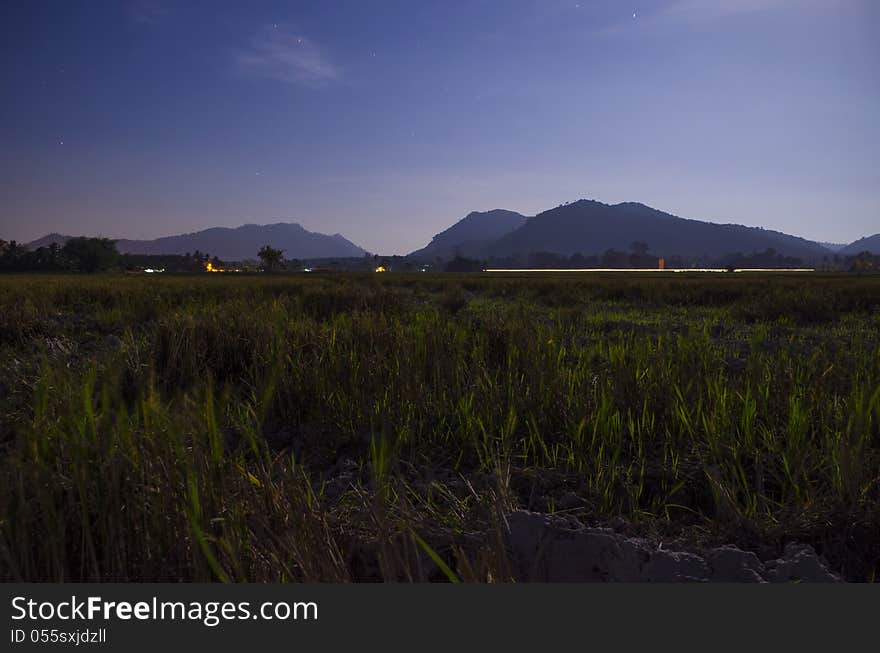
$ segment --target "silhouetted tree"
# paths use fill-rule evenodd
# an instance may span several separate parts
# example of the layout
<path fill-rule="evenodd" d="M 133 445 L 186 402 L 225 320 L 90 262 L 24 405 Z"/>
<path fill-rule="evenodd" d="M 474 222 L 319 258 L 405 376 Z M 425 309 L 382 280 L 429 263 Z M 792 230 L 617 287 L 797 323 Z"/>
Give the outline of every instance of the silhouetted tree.
<path fill-rule="evenodd" d="M 632 252 L 638 256 L 642 256 L 646 255 L 649 250 L 649 246 L 647 243 L 640 241 L 634 241 L 629 245 Z"/>
<path fill-rule="evenodd" d="M 863 251 L 856 255 L 855 259 L 853 260 L 852 269 L 860 274 L 864 272 L 867 272 L 875 269 L 875 257 L 868 251 Z"/>
<path fill-rule="evenodd" d="M 457 256 L 448 262 L 445 267 L 445 272 L 478 272 L 482 270 L 483 266 L 481 261 Z"/>
<path fill-rule="evenodd" d="M 263 266 L 266 271 L 271 272 L 283 262 L 283 249 L 275 249 L 268 245 L 264 245 L 259 251 L 258 254 Z"/>
<path fill-rule="evenodd" d="M 119 254 L 114 241 L 106 238 L 91 238 L 79 237 L 69 239 L 61 250 L 65 258 L 69 260 L 74 269 L 84 272 L 91 273 L 108 270 L 119 260 Z"/>
<path fill-rule="evenodd" d="M 629 257 L 624 253 L 611 248 L 605 251 L 601 258 L 601 266 L 609 268 L 623 268 L 629 266 Z"/>

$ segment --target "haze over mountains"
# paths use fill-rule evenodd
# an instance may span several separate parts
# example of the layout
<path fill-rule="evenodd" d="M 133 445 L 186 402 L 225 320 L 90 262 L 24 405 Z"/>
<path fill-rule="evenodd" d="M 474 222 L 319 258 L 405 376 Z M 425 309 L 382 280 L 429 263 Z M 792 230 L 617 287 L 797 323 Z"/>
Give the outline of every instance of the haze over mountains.
<path fill-rule="evenodd" d="M 563 255 L 600 255 L 611 249 L 626 253 L 634 242 L 644 243 L 652 255 L 669 257 L 676 255 L 697 260 L 738 254 L 746 256 L 773 249 L 780 256 L 799 258 L 806 263 L 817 263 L 827 256 L 857 254 L 865 250 L 880 255 L 880 234 L 864 238 L 848 245 L 833 247 L 776 231 L 734 224 L 721 224 L 683 218 L 634 202 L 610 205 L 593 200 L 580 200 L 550 209 L 532 217 L 501 209 L 471 213 L 434 237 L 426 246 L 409 254 L 410 258 L 420 260 L 450 259 L 457 256 L 476 259 L 515 257 L 541 252 Z M 286 258 L 310 259 L 362 257 L 367 251 L 338 234 L 328 235 L 312 232 L 295 223 L 278 223 L 266 225 L 247 224 L 237 228 L 216 227 L 192 233 L 149 240 L 117 240 L 117 248 L 125 254 L 182 254 L 198 250 L 224 260 L 253 259 L 262 245 L 283 249 Z M 27 245 L 32 249 L 54 242 L 63 243 L 70 237 L 59 234 L 51 234 Z"/>

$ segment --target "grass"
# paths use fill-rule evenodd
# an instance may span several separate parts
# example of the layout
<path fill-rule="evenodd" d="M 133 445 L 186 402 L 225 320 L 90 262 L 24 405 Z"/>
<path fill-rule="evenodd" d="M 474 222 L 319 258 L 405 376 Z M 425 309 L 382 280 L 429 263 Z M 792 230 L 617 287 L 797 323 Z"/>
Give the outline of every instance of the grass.
<path fill-rule="evenodd" d="M 880 278 L 826 275 L 795 276 L 411 275 L 344 275 L 232 277 L 4 276 L 0 287 L 0 580 L 98 581 L 511 580 L 500 523 L 511 508 L 572 511 L 591 523 L 623 517 L 639 532 L 774 551 L 793 538 L 812 544 L 848 579 L 874 580 L 880 565 Z"/>

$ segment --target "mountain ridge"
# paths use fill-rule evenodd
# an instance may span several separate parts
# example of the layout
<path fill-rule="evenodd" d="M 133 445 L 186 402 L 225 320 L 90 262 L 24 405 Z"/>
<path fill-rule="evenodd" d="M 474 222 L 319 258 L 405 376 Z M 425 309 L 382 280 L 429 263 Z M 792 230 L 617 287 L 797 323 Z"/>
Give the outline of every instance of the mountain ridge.
<path fill-rule="evenodd" d="M 732 223 L 720 223 L 677 216 L 638 202 L 607 204 L 592 199 L 582 199 L 552 208 L 525 219 L 518 226 L 496 239 L 481 242 L 478 247 L 468 246 L 468 255 L 479 258 L 522 256 L 540 252 L 546 252 L 569 256 L 576 254 L 600 255 L 609 250 L 628 251 L 631 243 L 640 242 L 648 245 L 648 251 L 657 256 L 683 256 L 693 258 L 716 258 L 734 254 L 747 255 L 772 249 L 781 255 L 816 261 L 832 253 L 829 249 L 813 241 L 773 230 Z M 416 257 L 427 250 L 430 245 L 409 255 Z M 441 231 L 432 242 L 445 233 Z"/>
<path fill-rule="evenodd" d="M 524 224 L 528 217 L 516 212 L 504 209 L 493 209 L 488 211 L 473 211 L 443 231 L 436 234 L 426 246 L 409 254 L 409 256 L 417 258 L 449 258 L 456 255 L 465 256 L 478 254 L 482 247 L 487 243 L 500 237 Z"/>
<path fill-rule="evenodd" d="M 152 239 L 114 239 L 120 252 L 128 254 L 157 255 L 183 254 L 199 250 L 225 260 L 243 260 L 256 258 L 260 247 L 267 244 L 275 248 L 283 249 L 285 257 L 302 259 L 364 256 L 367 252 L 338 233 L 330 235 L 309 231 L 296 222 L 276 222 L 262 225 L 249 223 L 234 227 L 210 227 L 202 230 Z M 53 233 L 25 245 L 32 249 L 55 242 L 62 244 L 72 236 Z"/>
<path fill-rule="evenodd" d="M 779 255 L 816 263 L 828 256 L 857 254 L 864 250 L 880 255 L 880 234 L 865 237 L 846 245 L 821 243 L 779 231 L 730 222 L 724 223 L 681 217 L 638 202 L 604 203 L 591 198 L 559 205 L 530 217 L 504 208 L 472 212 L 435 235 L 428 244 L 406 256 L 419 260 L 450 259 L 457 256 L 479 259 L 525 256 L 535 253 L 601 255 L 611 249 L 625 253 L 636 243 L 644 243 L 652 256 L 681 256 L 692 259 L 719 258 L 735 254 L 747 255 L 774 250 Z M 198 250 L 226 260 L 254 259 L 260 247 L 267 244 L 282 249 L 288 258 L 321 259 L 361 257 L 366 251 L 339 233 L 325 234 L 307 230 L 300 223 L 280 221 L 266 224 L 246 223 L 236 227 L 211 227 L 197 231 L 151 239 L 114 239 L 120 252 L 132 254 L 182 254 Z M 30 250 L 56 242 L 62 245 L 70 236 L 54 232 L 25 244 Z"/>
<path fill-rule="evenodd" d="M 873 254 L 880 255 L 880 233 L 868 236 L 857 240 L 841 248 L 837 253 L 843 255 L 856 255 L 864 251 L 868 251 Z"/>
<path fill-rule="evenodd" d="M 803 257 L 820 257 L 829 251 L 811 241 L 772 230 L 729 223 L 716 223 L 677 216 L 637 202 L 627 202 L 611 205 L 593 200 L 580 200 L 538 214 L 518 229 L 503 237 L 488 250 L 490 255 L 506 256 L 522 252 L 547 251 L 565 255 L 582 254 L 600 254 L 609 249 L 628 250 L 630 242 L 639 241 L 647 243 L 650 252 L 660 255 L 703 256 L 721 256 L 733 253 L 748 254 L 772 248 L 784 255 Z"/>

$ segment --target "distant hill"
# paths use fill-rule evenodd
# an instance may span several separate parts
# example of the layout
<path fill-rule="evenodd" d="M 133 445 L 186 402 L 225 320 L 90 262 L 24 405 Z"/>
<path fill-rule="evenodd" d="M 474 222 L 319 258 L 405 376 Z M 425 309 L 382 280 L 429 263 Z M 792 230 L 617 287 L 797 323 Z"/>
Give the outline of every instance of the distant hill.
<path fill-rule="evenodd" d="M 856 255 L 864 251 L 868 251 L 876 255 L 880 255 L 880 233 L 857 240 L 841 249 L 837 252 L 842 255 L 851 256 Z"/>
<path fill-rule="evenodd" d="M 63 246 L 71 236 L 60 234 L 54 232 L 23 245 L 30 250 L 34 250 L 40 247 L 47 247 L 53 243 L 56 243 Z"/>
<path fill-rule="evenodd" d="M 256 259 L 258 250 L 264 245 L 284 249 L 284 257 L 302 259 L 364 256 L 366 252 L 339 234 L 327 235 L 309 231 L 296 223 L 278 223 L 267 225 L 248 224 L 235 228 L 217 227 L 191 233 L 148 240 L 134 240 L 122 239 L 116 240 L 117 247 L 121 253 L 154 255 L 165 254 L 183 254 L 198 250 L 224 260 Z M 70 236 L 51 234 L 26 245 L 31 249 L 57 242 L 62 245 Z"/>
<path fill-rule="evenodd" d="M 568 256 L 577 253 L 588 255 L 600 254 L 610 249 L 628 251 L 631 242 L 638 241 L 648 244 L 650 253 L 665 256 L 677 255 L 700 257 L 718 257 L 734 253 L 749 254 L 774 249 L 780 255 L 797 257 L 807 261 L 816 261 L 829 254 L 829 250 L 812 241 L 770 230 L 733 224 L 719 224 L 678 217 L 641 204 L 632 202 L 610 205 L 591 200 L 581 200 L 548 210 L 526 221 L 523 225 L 492 243 L 486 250 L 488 254 L 501 257 L 536 252 L 551 252 Z"/>
<path fill-rule="evenodd" d="M 520 227 L 526 222 L 527 217 L 509 210 L 497 209 L 485 212 L 472 212 L 444 231 L 436 234 L 427 246 L 410 254 L 413 258 L 430 259 L 437 257 L 446 259 L 454 257 L 456 254 L 467 257 L 480 257 L 487 245 Z"/>

